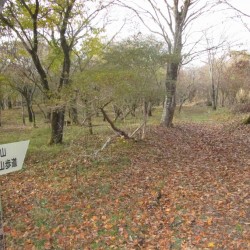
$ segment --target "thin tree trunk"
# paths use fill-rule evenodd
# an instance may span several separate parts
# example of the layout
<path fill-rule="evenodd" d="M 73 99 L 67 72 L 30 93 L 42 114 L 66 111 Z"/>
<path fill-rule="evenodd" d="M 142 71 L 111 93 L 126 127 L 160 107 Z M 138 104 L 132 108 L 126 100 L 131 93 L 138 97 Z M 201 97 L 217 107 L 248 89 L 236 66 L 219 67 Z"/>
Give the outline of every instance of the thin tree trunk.
<path fill-rule="evenodd" d="M 24 126 L 26 124 L 25 119 L 25 113 L 24 108 L 24 104 L 23 95 L 22 98 L 22 122 Z"/>
<path fill-rule="evenodd" d="M 214 82 L 212 79 L 212 109 L 215 110 L 217 109 L 216 102 L 216 91 Z"/>
<path fill-rule="evenodd" d="M 87 122 L 87 123 L 89 130 L 89 134 L 92 135 L 93 135 L 93 129 L 92 120 L 92 116 L 90 110 L 90 106 L 88 101 L 85 97 L 84 101 L 85 107 L 85 115 Z"/>
<path fill-rule="evenodd" d="M 57 107 L 53 107 L 51 111 L 51 126 L 52 130 L 50 142 L 49 144 L 58 144 L 62 143 L 63 139 L 63 132 L 64 122 L 65 110 L 65 106 L 55 106 Z"/>
<path fill-rule="evenodd" d="M 136 104 L 132 104 L 132 109 L 131 107 L 132 112 L 131 110 L 131 114 L 134 118 L 136 115 L 136 111 L 137 105 Z"/>
<path fill-rule="evenodd" d="M 223 92 L 221 92 L 221 106 L 224 107 L 225 105 L 225 93 Z"/>
<path fill-rule="evenodd" d="M 52 107 L 49 107 L 46 114 L 46 120 L 51 123 L 52 119 Z"/>
<path fill-rule="evenodd" d="M 77 125 L 79 124 L 78 117 L 78 113 L 76 105 L 72 105 L 70 108 L 70 118 L 72 121 L 72 123 Z"/>
<path fill-rule="evenodd" d="M 146 133 L 146 128 L 148 116 L 148 114 L 150 102 L 145 102 L 147 101 L 143 100 L 143 124 L 142 128 L 141 137 L 142 140 L 145 139 Z"/>
<path fill-rule="evenodd" d="M 173 125 L 173 119 L 176 106 L 176 84 L 178 72 L 179 64 L 177 63 L 169 63 L 168 67 L 167 68 L 167 73 L 165 87 L 166 85 L 166 96 L 163 111 L 161 124 L 167 127 L 172 127 Z"/>
<path fill-rule="evenodd" d="M 182 108 L 185 102 L 188 98 L 183 98 L 181 101 L 178 112 L 181 113 Z"/>
<path fill-rule="evenodd" d="M 216 109 L 218 106 L 219 100 L 219 96 L 220 82 L 218 78 L 217 80 L 216 89 L 216 93 L 214 94 L 216 94 L 215 99 Z"/>
<path fill-rule="evenodd" d="M 35 113 L 31 104 L 30 108 L 33 120 L 33 127 L 36 128 L 36 118 Z"/>
<path fill-rule="evenodd" d="M 30 103 L 28 103 L 30 102 L 26 100 L 27 105 L 27 109 L 28 113 L 29 122 L 32 123 L 34 119 L 32 118 L 34 118 L 33 115 L 32 107 Z"/>
<path fill-rule="evenodd" d="M 12 109 L 12 102 L 10 97 L 8 97 L 7 101 L 8 109 Z"/>
<path fill-rule="evenodd" d="M 70 117 L 72 121 L 72 123 L 77 125 L 79 124 L 78 115 L 77 104 L 78 90 L 75 90 L 75 93 L 70 102 L 69 113 L 70 113 Z"/>
<path fill-rule="evenodd" d="M 150 100 L 147 104 L 147 114 L 150 118 L 152 115 L 152 103 Z"/>

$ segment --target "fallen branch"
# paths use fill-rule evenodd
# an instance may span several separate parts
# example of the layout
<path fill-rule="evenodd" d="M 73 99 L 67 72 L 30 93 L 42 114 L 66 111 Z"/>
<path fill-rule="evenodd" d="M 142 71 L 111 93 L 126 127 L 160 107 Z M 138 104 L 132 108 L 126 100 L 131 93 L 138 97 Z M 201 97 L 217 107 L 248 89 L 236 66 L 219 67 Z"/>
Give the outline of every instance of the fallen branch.
<path fill-rule="evenodd" d="M 146 123 L 145 120 L 139 127 L 134 130 L 130 136 L 131 137 L 133 137 L 137 132 L 141 130 Z"/>
<path fill-rule="evenodd" d="M 126 139 L 130 139 L 130 136 L 125 132 L 116 127 L 115 125 L 109 117 L 105 111 L 103 107 L 101 108 L 100 109 L 106 121 L 110 124 L 111 128 L 121 136 L 122 136 Z"/>
<path fill-rule="evenodd" d="M 94 157 L 98 157 L 96 156 L 101 152 L 108 146 L 112 143 L 113 139 L 114 139 L 120 136 L 124 136 L 126 138 L 124 135 L 118 134 L 120 135 L 116 135 L 112 137 L 109 137 L 107 140 L 100 149 L 96 150 L 93 154 Z M 128 138 L 132 139 L 131 138 L 146 125 L 146 121 L 144 121 L 140 126 L 133 131 L 131 135 L 128 136 L 127 134 Z M 107 119 L 106 116 L 105 118 Z"/>
<path fill-rule="evenodd" d="M 98 157 L 96 156 L 101 152 L 110 144 L 111 144 L 113 138 L 111 137 L 110 136 L 100 149 L 97 150 L 93 153 L 94 157 Z"/>

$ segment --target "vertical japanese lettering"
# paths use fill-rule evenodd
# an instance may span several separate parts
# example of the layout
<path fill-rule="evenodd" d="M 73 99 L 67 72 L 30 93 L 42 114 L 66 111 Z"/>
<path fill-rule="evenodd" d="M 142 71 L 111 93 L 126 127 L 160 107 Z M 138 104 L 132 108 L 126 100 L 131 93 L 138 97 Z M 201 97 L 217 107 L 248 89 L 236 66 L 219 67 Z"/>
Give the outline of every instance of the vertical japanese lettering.
<path fill-rule="evenodd" d="M 1 161 L 0 162 L 0 171 L 5 169 L 5 162 Z"/>
<path fill-rule="evenodd" d="M 5 157 L 6 155 L 6 149 L 4 148 L 0 148 L 0 157 Z"/>

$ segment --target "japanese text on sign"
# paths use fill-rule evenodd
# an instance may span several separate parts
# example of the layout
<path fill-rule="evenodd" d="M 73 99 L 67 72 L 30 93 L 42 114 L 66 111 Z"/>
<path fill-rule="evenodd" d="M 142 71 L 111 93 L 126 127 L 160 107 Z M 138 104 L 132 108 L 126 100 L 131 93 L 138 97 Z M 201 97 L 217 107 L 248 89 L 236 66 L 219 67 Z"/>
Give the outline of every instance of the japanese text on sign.
<path fill-rule="evenodd" d="M 5 161 L 0 161 L 0 171 L 5 170 L 3 169 L 8 169 L 12 167 L 12 168 L 17 167 L 17 159 L 15 158 L 11 159 L 12 160 L 8 159 Z"/>
<path fill-rule="evenodd" d="M 5 157 L 6 155 L 6 148 L 0 148 L 0 157 Z"/>
<path fill-rule="evenodd" d="M 15 168 L 13 167 L 17 167 L 17 159 L 15 158 L 11 158 L 13 159 L 8 159 L 4 161 L 1 160 L 0 163 L 0 171 L 11 168 L 11 167 Z M 6 156 L 6 148 L 0 148 L 0 156 L 1 158 Z"/>
<path fill-rule="evenodd" d="M 27 149 L 28 147 L 29 141 L 20 141 L 22 142 L 17 142 L 13 143 L 5 144 L 0 145 L 0 175 L 1 175 L 13 172 L 22 169 L 22 167 Z"/>

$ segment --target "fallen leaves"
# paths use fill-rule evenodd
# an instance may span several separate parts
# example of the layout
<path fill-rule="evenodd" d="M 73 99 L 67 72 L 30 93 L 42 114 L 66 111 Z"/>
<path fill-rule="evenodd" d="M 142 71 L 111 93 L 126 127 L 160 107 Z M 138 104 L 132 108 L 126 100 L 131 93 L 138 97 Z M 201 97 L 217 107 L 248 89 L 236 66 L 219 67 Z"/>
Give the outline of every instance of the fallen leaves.
<path fill-rule="evenodd" d="M 207 223 L 210 227 L 212 224 L 213 218 L 211 217 L 210 217 L 207 219 Z"/>
<path fill-rule="evenodd" d="M 213 242 L 209 242 L 208 245 L 209 248 L 214 248 L 215 247 L 215 243 Z"/>
<path fill-rule="evenodd" d="M 69 168 L 71 160 L 69 154 L 67 158 L 60 156 L 47 166 L 35 165 L 33 161 L 21 175 L 13 175 L 9 178 L 2 178 L 5 230 L 8 249 L 14 249 L 18 246 L 28 249 L 106 249 L 208 249 L 249 249 L 249 227 L 249 157 L 250 153 L 249 138 L 250 131 L 248 127 L 241 127 L 229 133 L 222 125 L 192 124 L 181 124 L 175 128 L 167 129 L 160 127 L 150 127 L 149 137 L 145 142 L 132 142 L 112 147 L 112 153 L 102 154 L 103 159 L 96 161 L 89 161 L 78 172 L 77 181 L 73 182 L 75 178 L 75 167 Z M 85 162 L 79 158 L 77 162 Z"/>

